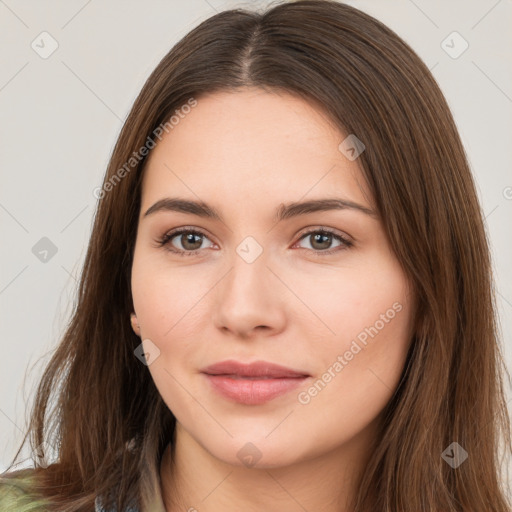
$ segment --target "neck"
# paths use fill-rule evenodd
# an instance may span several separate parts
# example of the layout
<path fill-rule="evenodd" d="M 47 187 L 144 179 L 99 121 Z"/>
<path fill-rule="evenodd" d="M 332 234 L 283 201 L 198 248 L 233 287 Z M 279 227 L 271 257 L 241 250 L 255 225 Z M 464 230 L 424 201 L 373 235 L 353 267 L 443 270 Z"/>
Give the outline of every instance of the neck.
<path fill-rule="evenodd" d="M 177 422 L 176 429 L 175 446 L 168 445 L 163 457 L 160 468 L 163 500 L 167 512 L 187 511 L 192 512 L 232 512 L 242 510 L 249 512 L 291 512 L 309 510 L 328 512 L 348 512 L 358 479 L 364 468 L 371 444 L 368 430 L 345 444 L 318 457 L 297 462 L 286 467 L 252 468 L 228 464 L 213 456 L 200 445 Z"/>

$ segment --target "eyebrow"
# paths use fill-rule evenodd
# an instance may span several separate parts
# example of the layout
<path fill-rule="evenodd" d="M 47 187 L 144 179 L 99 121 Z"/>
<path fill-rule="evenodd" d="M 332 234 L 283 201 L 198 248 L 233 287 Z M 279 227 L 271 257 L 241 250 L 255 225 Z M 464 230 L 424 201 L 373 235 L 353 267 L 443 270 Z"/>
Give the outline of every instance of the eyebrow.
<path fill-rule="evenodd" d="M 378 217 L 377 213 L 371 209 L 349 200 L 334 198 L 327 198 L 298 202 L 293 202 L 279 205 L 275 213 L 274 222 L 279 222 L 290 218 L 322 211 L 335 210 L 352 210 L 360 212 L 370 216 L 374 218 Z M 224 222 L 219 212 L 214 208 L 202 201 L 196 201 L 177 198 L 165 198 L 159 200 L 150 207 L 144 214 L 143 219 L 159 211 L 174 211 L 184 213 L 192 214 L 203 218 L 207 218 Z"/>

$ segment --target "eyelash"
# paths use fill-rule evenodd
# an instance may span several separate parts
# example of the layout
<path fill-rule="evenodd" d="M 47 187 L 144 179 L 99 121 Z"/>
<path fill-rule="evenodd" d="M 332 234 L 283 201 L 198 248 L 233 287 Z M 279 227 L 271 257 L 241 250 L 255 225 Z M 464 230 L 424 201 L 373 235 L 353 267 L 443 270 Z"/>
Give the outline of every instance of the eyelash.
<path fill-rule="evenodd" d="M 169 242 L 176 236 L 185 233 L 190 233 L 208 238 L 207 235 L 195 229 L 184 227 L 182 228 L 178 228 L 167 233 L 157 240 L 156 240 L 158 247 L 165 247 L 169 251 L 180 256 L 193 256 L 198 254 L 202 249 L 198 249 L 191 251 L 185 251 L 174 248 Z M 329 255 L 349 248 L 353 246 L 353 242 L 328 228 L 318 228 L 302 234 L 297 243 L 311 235 L 316 234 L 324 234 L 331 235 L 336 239 L 341 242 L 341 245 L 333 249 L 322 250 L 306 249 L 313 252 L 317 256 Z"/>

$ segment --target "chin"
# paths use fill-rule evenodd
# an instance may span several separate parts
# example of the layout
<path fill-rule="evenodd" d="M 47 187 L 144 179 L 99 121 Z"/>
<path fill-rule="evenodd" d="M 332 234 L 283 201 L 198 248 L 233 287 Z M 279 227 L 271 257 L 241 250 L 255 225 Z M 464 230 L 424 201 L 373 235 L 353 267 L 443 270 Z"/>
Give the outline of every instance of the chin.
<path fill-rule="evenodd" d="M 259 431 L 259 433 L 252 436 L 248 433 L 236 435 L 228 440 L 224 439 L 224 442 L 216 442 L 210 436 L 202 446 L 209 451 L 214 457 L 223 462 L 233 466 L 260 469 L 267 469 L 286 466 L 293 464 L 307 457 L 303 443 L 296 444 L 288 435 L 277 435 L 272 439 L 273 434 L 267 437 Z"/>

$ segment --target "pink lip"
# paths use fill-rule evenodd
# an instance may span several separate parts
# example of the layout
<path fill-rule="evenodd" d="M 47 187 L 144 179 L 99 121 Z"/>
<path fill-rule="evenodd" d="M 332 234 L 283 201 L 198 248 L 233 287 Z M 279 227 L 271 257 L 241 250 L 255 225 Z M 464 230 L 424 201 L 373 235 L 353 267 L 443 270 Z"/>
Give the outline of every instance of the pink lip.
<path fill-rule="evenodd" d="M 206 376 L 214 389 L 225 397 L 240 403 L 250 405 L 256 405 L 264 403 L 290 391 L 300 385 L 310 374 L 264 361 L 259 361 L 249 364 L 243 364 L 236 361 L 228 360 L 207 367 L 201 370 Z"/>

